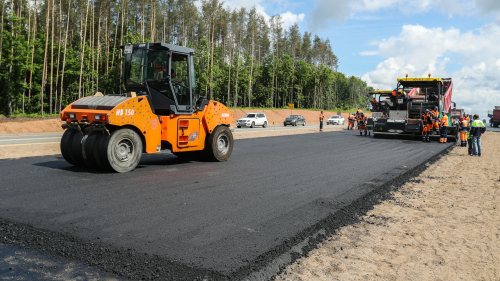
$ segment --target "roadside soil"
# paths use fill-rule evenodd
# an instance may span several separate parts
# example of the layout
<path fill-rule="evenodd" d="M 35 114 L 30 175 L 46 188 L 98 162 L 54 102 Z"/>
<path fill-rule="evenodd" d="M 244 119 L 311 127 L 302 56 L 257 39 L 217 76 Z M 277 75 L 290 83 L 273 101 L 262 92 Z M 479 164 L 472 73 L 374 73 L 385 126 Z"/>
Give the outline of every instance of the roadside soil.
<path fill-rule="evenodd" d="M 44 119 L 40 118 L 32 119 L 24 119 L 20 118 L 16 119 L 11 119 L 4 117 L 0 119 L 0 134 L 8 134 L 31 133 L 59 132 L 63 131 L 61 125 L 65 123 L 58 119 L 52 118 Z"/>
<path fill-rule="evenodd" d="M 422 174 L 406 183 L 398 190 L 392 193 L 392 199 L 377 205 L 362 218 L 359 223 L 342 228 L 306 256 L 289 265 L 276 279 L 280 281 L 289 280 L 480 280 L 500 280 L 500 167 L 497 162 L 500 157 L 500 134 L 493 132 L 486 132 L 482 138 L 483 157 L 468 157 L 466 148 L 455 147 L 449 153 L 427 168 Z"/>

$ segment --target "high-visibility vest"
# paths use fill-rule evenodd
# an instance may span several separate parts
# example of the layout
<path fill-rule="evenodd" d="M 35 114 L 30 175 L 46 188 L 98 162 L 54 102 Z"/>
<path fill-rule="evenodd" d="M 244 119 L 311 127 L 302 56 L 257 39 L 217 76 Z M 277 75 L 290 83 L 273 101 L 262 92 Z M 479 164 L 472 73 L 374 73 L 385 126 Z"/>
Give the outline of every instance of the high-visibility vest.
<path fill-rule="evenodd" d="M 434 121 L 438 121 L 439 113 L 437 111 L 433 110 L 434 111 L 431 111 L 432 116 L 433 114 L 433 119 Z"/>
<path fill-rule="evenodd" d="M 323 122 L 324 117 L 323 114 L 320 114 L 319 119 L 320 117 L 320 122 Z"/>
<path fill-rule="evenodd" d="M 443 115 L 443 117 L 441 119 L 441 126 L 449 126 L 448 117 L 447 115 Z"/>
<path fill-rule="evenodd" d="M 467 129 L 468 123 L 466 120 L 464 120 L 460 122 L 460 126 L 459 128 L 460 130 L 464 130 Z"/>

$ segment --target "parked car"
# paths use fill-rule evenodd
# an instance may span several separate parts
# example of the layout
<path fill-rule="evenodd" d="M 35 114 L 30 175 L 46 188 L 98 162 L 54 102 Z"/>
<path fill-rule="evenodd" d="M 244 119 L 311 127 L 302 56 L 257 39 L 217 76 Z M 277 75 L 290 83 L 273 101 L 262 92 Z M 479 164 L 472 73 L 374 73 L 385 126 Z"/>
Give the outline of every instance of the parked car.
<path fill-rule="evenodd" d="M 345 120 L 342 116 L 338 115 L 334 115 L 329 118 L 326 123 L 328 125 L 344 125 L 345 121 Z"/>
<path fill-rule="evenodd" d="M 304 126 L 306 125 L 306 121 L 304 117 L 300 115 L 291 115 L 285 119 L 284 122 L 284 126 L 290 125 L 295 126 L 299 125 L 300 124 Z"/>
<path fill-rule="evenodd" d="M 268 122 L 266 115 L 263 113 L 247 113 L 247 114 L 237 121 L 236 126 L 237 124 L 237 128 L 241 128 L 243 126 L 252 128 L 255 126 L 261 126 L 266 129 Z"/>

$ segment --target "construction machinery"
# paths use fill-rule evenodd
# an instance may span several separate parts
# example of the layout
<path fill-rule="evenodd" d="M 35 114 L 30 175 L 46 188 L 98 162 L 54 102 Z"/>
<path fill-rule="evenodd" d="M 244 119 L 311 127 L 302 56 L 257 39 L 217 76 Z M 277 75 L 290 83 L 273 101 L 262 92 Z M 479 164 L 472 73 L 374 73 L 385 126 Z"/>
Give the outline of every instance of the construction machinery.
<path fill-rule="evenodd" d="M 197 95 L 195 78 L 193 49 L 164 43 L 143 43 L 121 45 L 124 53 L 123 73 L 122 78 L 127 95 L 105 95 L 99 94 L 82 98 L 67 106 L 61 113 L 61 119 L 67 123 L 62 127 L 67 128 L 62 137 L 60 147 L 64 159 L 71 164 L 83 167 L 98 168 L 119 172 L 127 172 L 133 170 L 139 163 L 142 153 L 154 154 L 166 149 L 171 150 L 175 156 L 192 159 L 206 159 L 214 161 L 226 161 L 233 151 L 233 136 L 230 126 L 234 118 L 229 109 L 221 103 Z"/>
<path fill-rule="evenodd" d="M 386 90 L 375 90 L 377 91 L 369 92 L 368 95 L 372 95 L 374 96 L 372 101 L 371 102 L 372 110 L 370 111 L 375 112 L 386 112 L 389 108 L 394 106 L 395 102 L 395 100 L 392 93 L 396 91 Z M 404 94 L 400 89 L 398 92 L 399 96 L 400 95 Z"/>
<path fill-rule="evenodd" d="M 454 124 L 458 124 L 459 120 L 460 117 L 464 117 L 465 111 L 465 109 L 456 109 L 456 104 L 455 106 L 450 112 L 451 119 L 449 120 L 452 120 Z M 451 103 L 455 104 L 454 102 Z"/>
<path fill-rule="evenodd" d="M 500 124 L 500 106 L 495 106 L 495 108 L 491 111 L 488 112 L 488 117 L 490 117 L 490 121 L 489 122 L 491 127 L 498 127 Z"/>
<path fill-rule="evenodd" d="M 422 115 L 426 109 L 433 110 L 437 106 L 440 113 L 444 110 L 451 122 L 451 101 L 453 85 L 451 78 L 435 78 L 430 76 L 427 78 L 408 78 L 408 74 L 405 78 L 398 78 L 397 88 L 392 93 L 390 97 L 390 101 L 383 117 L 377 119 L 374 125 L 374 137 L 378 134 L 403 134 L 420 135 L 423 129 L 420 120 Z M 450 122 L 448 130 L 448 138 L 455 141 L 458 140 L 458 124 L 453 124 Z"/>
<path fill-rule="evenodd" d="M 372 116 L 367 119 L 367 128 L 369 132 L 374 130 L 374 122 L 379 118 L 384 117 L 387 112 L 390 108 L 394 106 L 397 95 L 395 95 L 395 91 L 387 90 L 376 90 L 367 94 L 369 95 L 373 95 L 373 98 L 371 102 L 372 112 Z M 398 94 L 400 96 L 404 96 L 404 93 L 399 89 Z"/>

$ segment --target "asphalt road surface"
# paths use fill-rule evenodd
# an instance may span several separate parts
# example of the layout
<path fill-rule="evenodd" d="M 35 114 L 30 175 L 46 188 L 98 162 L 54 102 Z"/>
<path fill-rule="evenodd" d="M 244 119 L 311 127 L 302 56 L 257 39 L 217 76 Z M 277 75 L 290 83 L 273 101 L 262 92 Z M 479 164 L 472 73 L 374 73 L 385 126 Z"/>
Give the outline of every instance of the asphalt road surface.
<path fill-rule="evenodd" d="M 144 155 L 139 166 L 133 171 L 125 174 L 107 173 L 70 166 L 61 156 L 35 157 L 0 161 L 0 242 L 18 245 L 96 266 L 103 270 L 133 279 L 151 278 L 184 280 L 242 278 L 261 269 L 295 245 L 296 237 L 302 237 L 318 223 L 384 183 L 397 177 L 423 163 L 453 144 L 426 143 L 410 140 L 359 137 L 357 130 L 311 134 L 236 140 L 232 156 L 227 162 L 185 162 L 167 152 L 157 155 Z"/>

